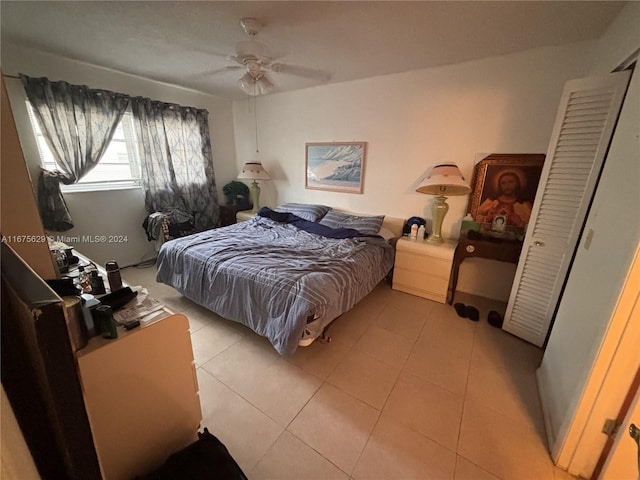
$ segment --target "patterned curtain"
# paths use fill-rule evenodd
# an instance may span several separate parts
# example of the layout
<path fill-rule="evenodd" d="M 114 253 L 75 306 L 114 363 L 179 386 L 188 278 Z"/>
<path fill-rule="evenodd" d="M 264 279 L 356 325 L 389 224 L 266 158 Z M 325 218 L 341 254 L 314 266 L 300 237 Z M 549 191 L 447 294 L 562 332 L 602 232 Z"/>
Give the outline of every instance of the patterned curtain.
<path fill-rule="evenodd" d="M 180 209 L 195 216 L 195 229 L 204 230 L 216 227 L 219 223 L 219 211 L 211 151 L 208 122 L 208 112 L 205 110 L 154 101 L 147 98 L 136 97 L 131 99 L 132 110 L 140 149 L 142 182 L 145 193 L 145 206 L 149 214 L 165 210 Z"/>
<path fill-rule="evenodd" d="M 64 231 L 74 227 L 60 190 L 60 180 L 65 184 L 76 183 L 97 165 L 108 146 L 120 120 L 129 103 L 129 96 L 104 90 L 94 90 L 82 85 L 72 85 L 66 82 L 51 82 L 46 78 L 33 78 L 20 74 L 26 93 L 60 172 L 43 172 L 39 181 L 39 201 L 40 210 L 45 230 Z"/>

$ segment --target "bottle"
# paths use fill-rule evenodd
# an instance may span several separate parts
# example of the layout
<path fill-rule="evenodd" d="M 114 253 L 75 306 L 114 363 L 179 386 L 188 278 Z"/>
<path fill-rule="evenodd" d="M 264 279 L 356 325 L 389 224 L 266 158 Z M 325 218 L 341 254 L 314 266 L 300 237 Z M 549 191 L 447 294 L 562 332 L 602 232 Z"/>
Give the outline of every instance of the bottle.
<path fill-rule="evenodd" d="M 82 289 L 82 293 L 86 293 L 87 294 L 92 292 L 91 282 L 89 276 L 85 271 L 84 266 L 79 266 L 78 269 L 79 274 L 78 275 L 78 286 Z"/>
<path fill-rule="evenodd" d="M 412 239 L 416 239 L 417 237 L 418 228 L 417 224 L 413 224 L 411 227 L 411 231 L 410 238 Z"/>
<path fill-rule="evenodd" d="M 422 225 L 418 228 L 417 237 L 420 240 L 424 240 L 425 236 L 425 227 L 426 226 Z"/>
<path fill-rule="evenodd" d="M 96 330 L 101 334 L 103 338 L 113 339 L 118 337 L 115 321 L 113 317 L 113 312 L 111 307 L 107 305 L 100 305 L 93 309 L 93 318 Z"/>
<path fill-rule="evenodd" d="M 63 250 L 56 250 L 52 252 L 55 263 L 56 261 L 56 266 L 60 274 L 67 273 L 68 271 L 68 267 L 67 258 Z"/>
<path fill-rule="evenodd" d="M 89 272 L 89 276 L 92 292 L 95 295 L 105 294 L 106 292 L 104 282 L 102 278 L 99 274 L 97 270 L 92 270 Z"/>
<path fill-rule="evenodd" d="M 107 277 L 111 292 L 117 291 L 123 287 L 120 271 L 119 267 L 116 261 L 110 261 L 105 264 L 105 269 L 107 272 Z"/>

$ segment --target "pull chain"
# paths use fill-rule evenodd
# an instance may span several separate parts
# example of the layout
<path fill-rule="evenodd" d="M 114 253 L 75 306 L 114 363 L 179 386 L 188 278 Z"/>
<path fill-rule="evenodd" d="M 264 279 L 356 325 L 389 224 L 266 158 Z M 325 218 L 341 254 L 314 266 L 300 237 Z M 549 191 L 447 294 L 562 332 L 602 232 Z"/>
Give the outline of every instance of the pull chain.
<path fill-rule="evenodd" d="M 257 113 L 257 98 L 255 95 L 253 99 L 254 101 L 254 115 L 255 135 L 256 151 L 256 155 L 257 157 L 259 153 L 258 138 L 258 134 Z"/>

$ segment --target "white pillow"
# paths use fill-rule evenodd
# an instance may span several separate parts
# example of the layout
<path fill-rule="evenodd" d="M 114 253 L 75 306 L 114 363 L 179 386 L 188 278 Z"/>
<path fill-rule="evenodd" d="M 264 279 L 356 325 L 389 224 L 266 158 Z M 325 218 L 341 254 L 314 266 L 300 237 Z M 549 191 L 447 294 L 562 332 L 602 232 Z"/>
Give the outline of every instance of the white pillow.
<path fill-rule="evenodd" d="M 395 238 L 396 236 L 392 231 L 388 229 L 383 226 L 381 226 L 379 232 L 378 230 L 378 235 L 382 237 L 385 241 L 389 242 Z"/>

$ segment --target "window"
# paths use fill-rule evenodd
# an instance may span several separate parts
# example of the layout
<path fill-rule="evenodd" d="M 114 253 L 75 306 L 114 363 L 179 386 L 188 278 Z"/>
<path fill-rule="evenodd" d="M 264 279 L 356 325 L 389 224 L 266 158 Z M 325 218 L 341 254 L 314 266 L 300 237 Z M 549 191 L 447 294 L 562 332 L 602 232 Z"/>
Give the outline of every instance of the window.
<path fill-rule="evenodd" d="M 96 167 L 92 170 L 76 184 L 70 185 L 61 184 L 62 191 L 81 191 L 114 189 L 140 185 L 140 163 L 136 143 L 133 121 L 133 116 L 130 111 L 126 111 L 123 116 L 105 153 Z M 27 107 L 31 123 L 36 139 L 42 167 L 48 170 L 59 170 L 43 134 L 31 105 L 27 100 Z"/>

